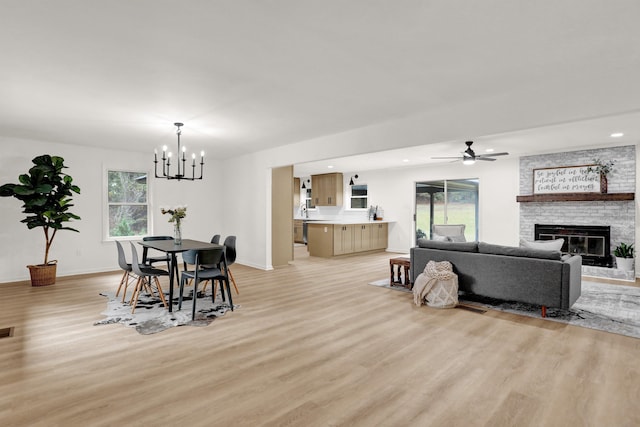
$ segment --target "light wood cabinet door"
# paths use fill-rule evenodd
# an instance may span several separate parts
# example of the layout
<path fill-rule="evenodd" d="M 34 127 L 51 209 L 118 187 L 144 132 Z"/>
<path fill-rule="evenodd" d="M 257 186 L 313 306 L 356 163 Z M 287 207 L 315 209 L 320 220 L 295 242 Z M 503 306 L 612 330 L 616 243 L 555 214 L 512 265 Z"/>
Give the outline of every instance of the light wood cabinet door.
<path fill-rule="evenodd" d="M 341 255 L 355 252 L 353 244 L 354 240 L 354 225 L 334 225 L 334 246 L 333 255 Z"/>
<path fill-rule="evenodd" d="M 360 252 L 375 249 L 372 245 L 372 233 L 371 229 L 372 225 L 368 224 L 354 224 L 354 252 Z"/>
<path fill-rule="evenodd" d="M 371 249 L 386 249 L 388 245 L 388 223 L 377 224 L 373 223 L 375 224 L 371 224 Z"/>
<path fill-rule="evenodd" d="M 328 174 L 312 175 L 312 198 L 316 206 L 342 206 L 343 202 L 343 177 L 342 173 L 332 173 Z"/>

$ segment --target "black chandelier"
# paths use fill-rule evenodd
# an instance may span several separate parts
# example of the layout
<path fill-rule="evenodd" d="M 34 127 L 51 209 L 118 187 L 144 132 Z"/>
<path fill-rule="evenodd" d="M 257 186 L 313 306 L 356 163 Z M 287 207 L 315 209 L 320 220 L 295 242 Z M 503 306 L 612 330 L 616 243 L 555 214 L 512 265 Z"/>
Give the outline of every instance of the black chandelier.
<path fill-rule="evenodd" d="M 182 123 L 173 123 L 177 127 L 178 147 L 177 172 L 174 176 L 170 174 L 170 170 L 172 155 L 171 151 L 167 153 L 167 145 L 163 146 L 162 161 L 162 175 L 158 175 L 157 166 L 158 162 L 157 153 L 154 149 L 155 178 L 164 178 L 170 180 L 188 180 L 192 181 L 203 178 L 204 151 L 201 151 L 200 168 L 200 176 L 195 178 L 196 160 L 196 154 L 192 152 L 192 162 L 191 166 L 192 170 L 192 177 L 186 177 L 186 147 L 181 147 L 181 143 L 180 139 Z"/>

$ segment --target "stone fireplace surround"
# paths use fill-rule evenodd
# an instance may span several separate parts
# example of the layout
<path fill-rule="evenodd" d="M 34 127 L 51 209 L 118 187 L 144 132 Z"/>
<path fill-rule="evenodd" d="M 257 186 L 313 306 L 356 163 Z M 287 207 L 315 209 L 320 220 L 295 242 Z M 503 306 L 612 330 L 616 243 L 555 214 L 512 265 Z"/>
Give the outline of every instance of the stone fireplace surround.
<path fill-rule="evenodd" d="M 520 238 L 526 240 L 535 240 L 535 224 L 552 224 L 561 225 L 566 224 L 592 226 L 610 226 L 611 238 L 609 247 L 614 248 L 622 242 L 635 244 L 635 201 L 574 201 L 552 202 L 534 202 L 520 203 Z M 609 176 L 608 193 L 635 193 L 635 162 L 635 145 L 625 146 L 530 156 L 520 158 L 520 171 L 519 194 L 523 196 L 533 194 L 533 169 L 593 164 L 594 159 L 615 160 L 614 170 Z M 583 275 L 629 280 L 635 280 L 635 273 L 612 268 L 589 266 L 583 265 Z"/>

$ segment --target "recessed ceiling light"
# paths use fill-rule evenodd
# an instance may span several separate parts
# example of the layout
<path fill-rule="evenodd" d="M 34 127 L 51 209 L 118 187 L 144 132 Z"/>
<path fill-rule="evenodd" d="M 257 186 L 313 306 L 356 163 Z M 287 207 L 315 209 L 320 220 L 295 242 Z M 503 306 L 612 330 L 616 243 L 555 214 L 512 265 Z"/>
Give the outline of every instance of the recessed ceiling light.
<path fill-rule="evenodd" d="M 333 169 L 335 167 L 332 165 L 328 165 L 329 170 L 330 169 Z"/>
<path fill-rule="evenodd" d="M 618 138 L 624 136 L 624 133 L 620 132 L 614 132 L 616 133 L 611 133 L 610 136 L 614 138 Z"/>
<path fill-rule="evenodd" d="M 407 162 L 409 162 L 409 159 L 403 159 L 402 161 L 406 163 Z"/>
<path fill-rule="evenodd" d="M 492 148 L 489 148 L 485 150 L 488 154 L 489 153 L 496 151 Z"/>

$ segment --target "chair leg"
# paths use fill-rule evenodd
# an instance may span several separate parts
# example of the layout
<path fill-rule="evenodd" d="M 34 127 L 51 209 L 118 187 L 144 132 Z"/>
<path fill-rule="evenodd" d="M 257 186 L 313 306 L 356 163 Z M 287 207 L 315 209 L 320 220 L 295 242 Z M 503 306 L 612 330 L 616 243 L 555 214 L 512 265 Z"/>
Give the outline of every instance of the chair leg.
<path fill-rule="evenodd" d="M 239 291 L 234 278 L 231 270 L 228 268 L 227 270 L 228 272 L 234 287 L 237 294 L 239 294 Z"/>
<path fill-rule="evenodd" d="M 195 281 L 194 279 L 194 287 L 192 305 L 192 321 L 195 321 L 196 309 L 197 293 L 198 281 Z"/>
<path fill-rule="evenodd" d="M 220 280 L 220 286 L 222 301 L 225 302 L 226 302 L 225 292 L 225 288 L 222 280 Z"/>
<path fill-rule="evenodd" d="M 202 291 L 203 295 L 206 293 L 206 288 L 209 281 L 210 280 L 206 280 L 203 285 L 202 288 L 201 293 Z"/>
<path fill-rule="evenodd" d="M 212 302 L 215 302 L 215 297 L 217 293 L 218 281 L 213 281 L 212 279 Z"/>
<path fill-rule="evenodd" d="M 234 311 L 233 305 L 231 292 L 229 280 L 226 280 L 225 278 L 225 282 L 229 298 L 229 304 L 232 312 L 233 311 Z M 221 284 L 221 288 L 223 285 L 224 284 Z"/>
<path fill-rule="evenodd" d="M 168 308 L 168 305 L 163 293 L 163 291 L 161 287 L 160 282 L 157 276 L 154 276 L 155 282 L 156 282 L 156 286 L 159 296 L 163 303 L 165 308 Z"/>
<path fill-rule="evenodd" d="M 179 295 L 178 310 L 181 310 L 182 303 L 183 297 L 183 293 L 185 278 L 184 280 L 184 276 L 180 281 L 179 291 Z"/>
<path fill-rule="evenodd" d="M 143 286 L 141 282 L 145 280 L 141 275 L 137 280 L 136 284 L 132 298 L 131 302 L 132 308 L 132 314 L 134 313 L 137 303 L 138 299 L 142 286 Z"/>
<path fill-rule="evenodd" d="M 124 283 L 127 283 L 128 279 L 128 276 L 129 272 L 125 270 L 124 269 L 123 275 L 120 282 L 117 290 L 115 296 L 117 297 Z M 126 291 L 126 284 L 125 286 L 125 293 Z"/>

